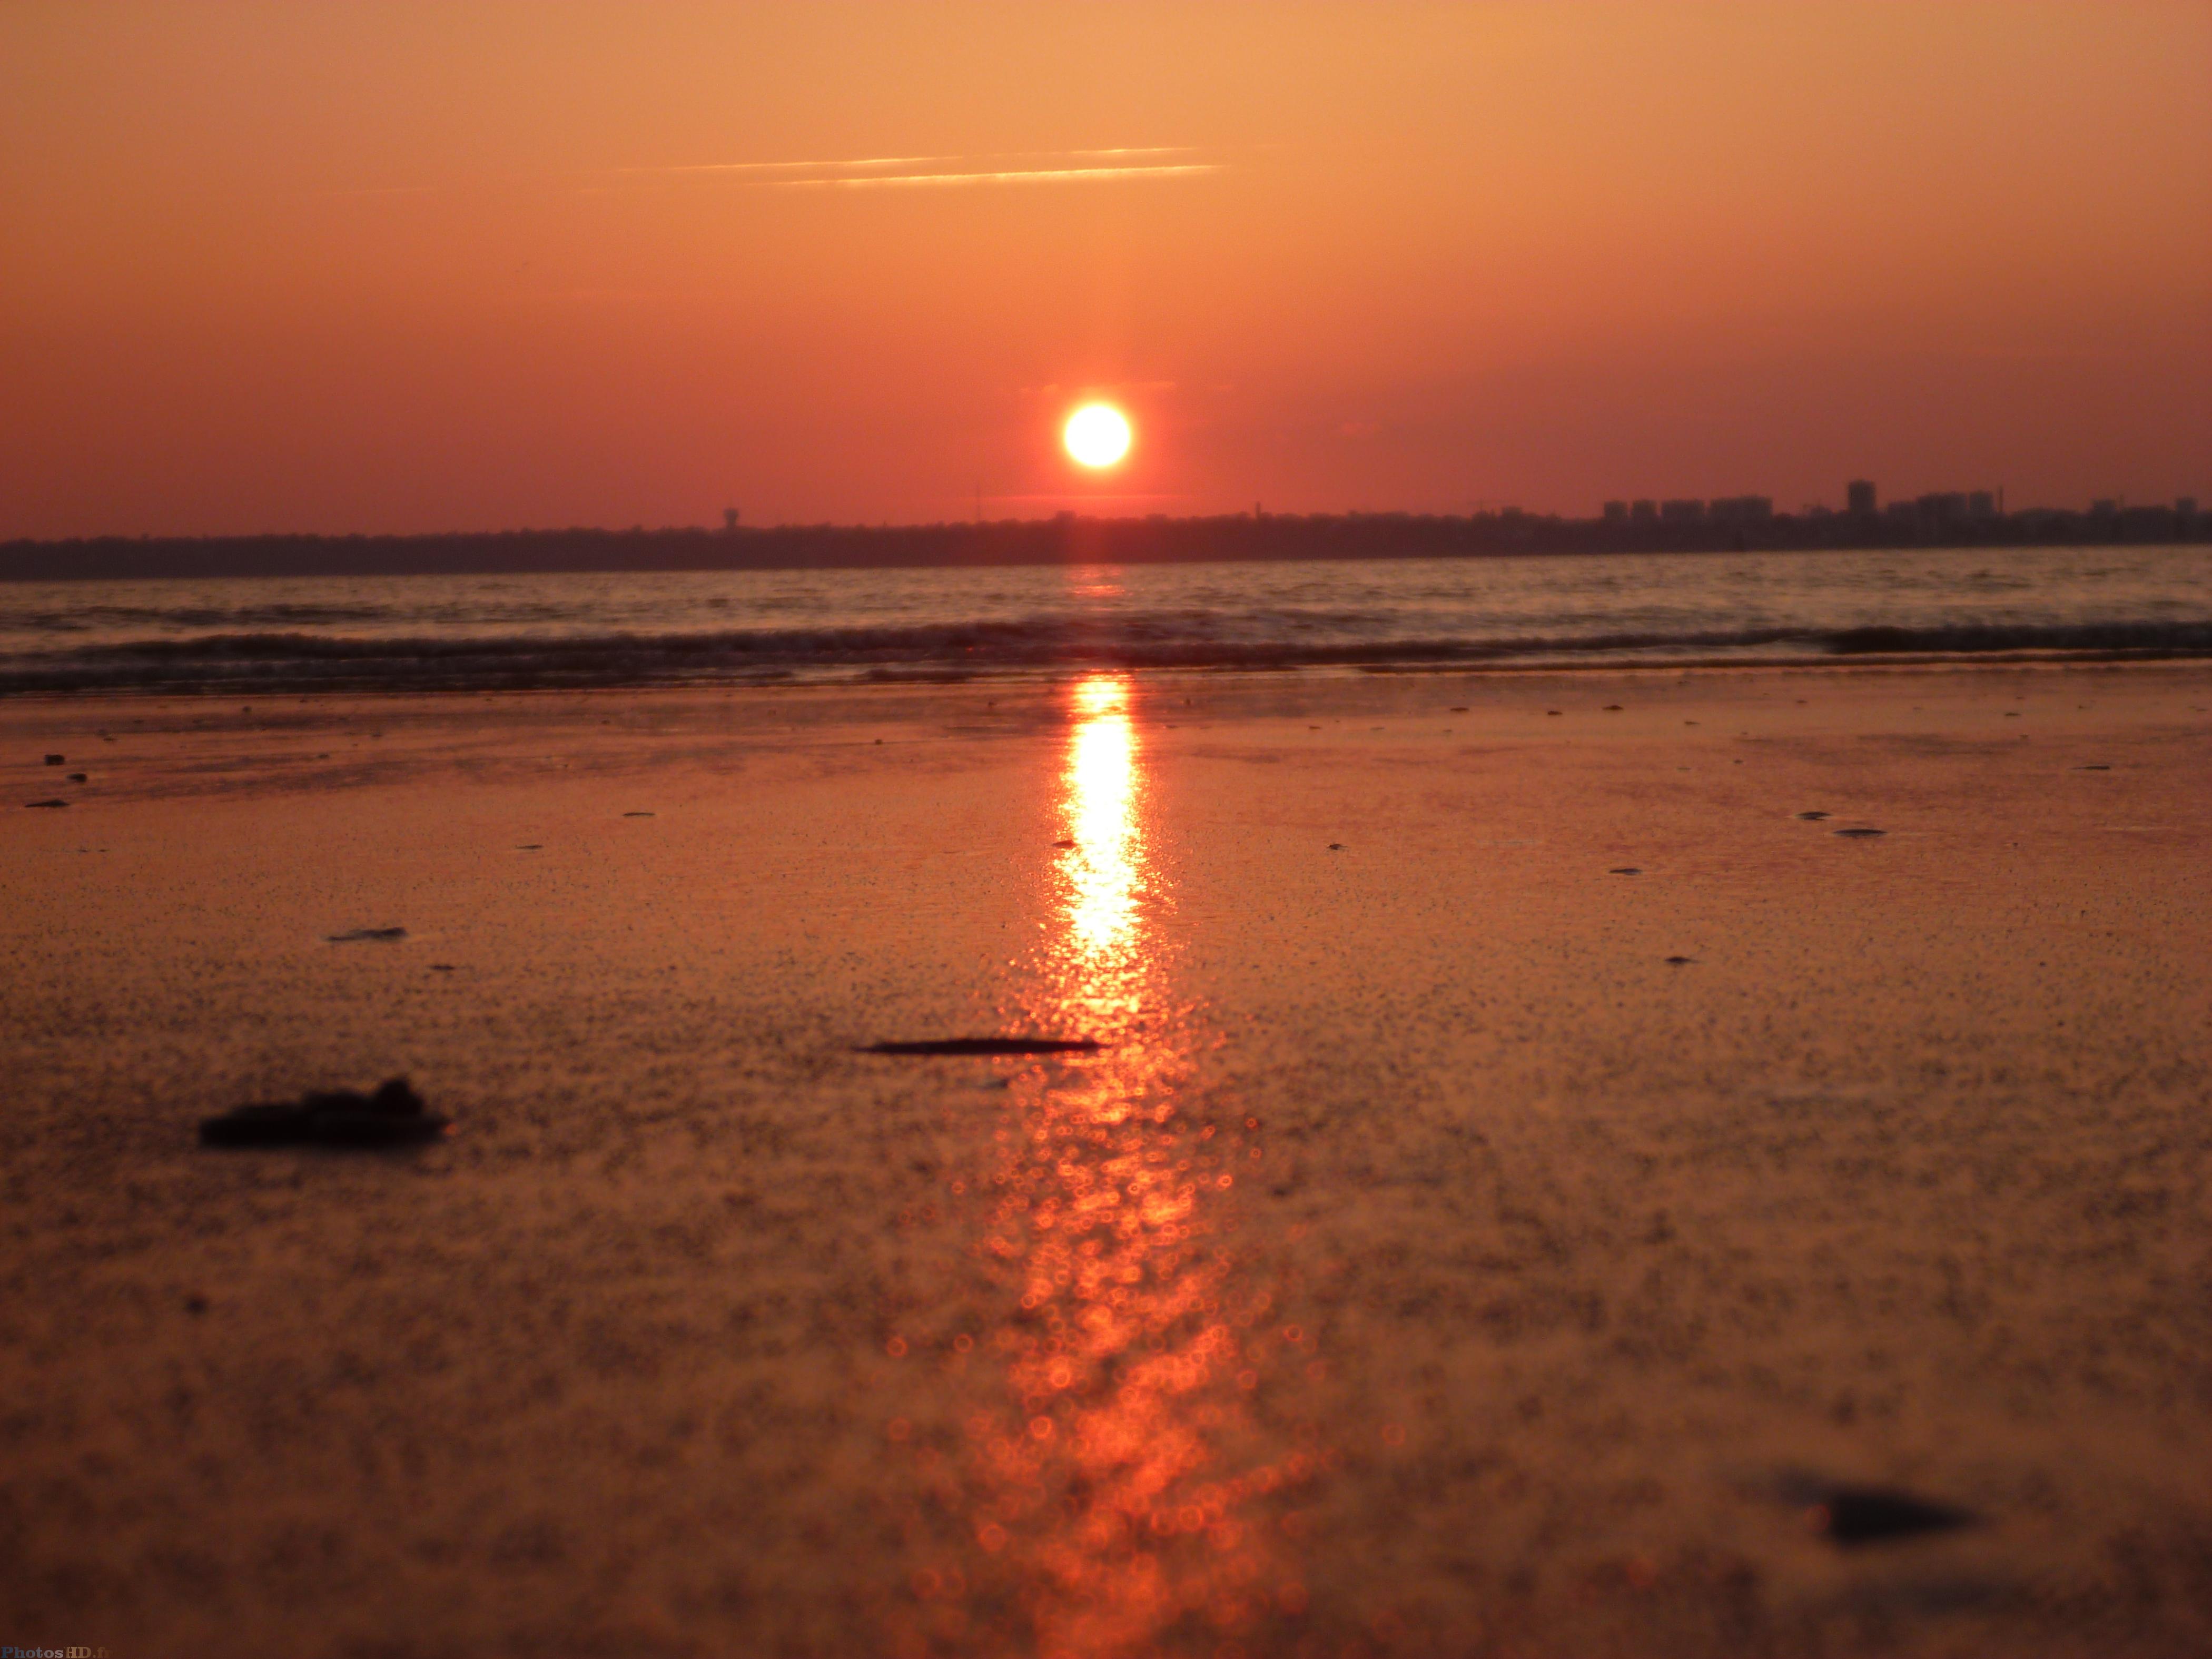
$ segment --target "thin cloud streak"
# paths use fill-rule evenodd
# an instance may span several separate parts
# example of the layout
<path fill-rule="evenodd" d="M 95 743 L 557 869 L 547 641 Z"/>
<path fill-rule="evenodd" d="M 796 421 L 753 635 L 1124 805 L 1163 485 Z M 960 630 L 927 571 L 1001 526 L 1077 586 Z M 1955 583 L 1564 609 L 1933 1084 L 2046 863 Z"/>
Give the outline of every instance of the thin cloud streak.
<path fill-rule="evenodd" d="M 863 158 L 839 161 L 727 162 L 627 167 L 602 169 L 605 174 L 629 176 L 659 176 L 716 174 L 745 174 L 830 171 L 956 163 L 967 159 L 958 155 Z"/>
<path fill-rule="evenodd" d="M 816 173 L 834 175 L 890 167 L 951 167 L 963 164 L 1024 161 L 1072 162 L 1124 161 L 1129 158 L 1188 155 L 1196 153 L 1188 147 L 1116 147 L 1059 150 L 872 157 L 818 161 L 749 161 L 632 166 L 601 169 L 605 174 L 631 176 L 732 175 Z"/>
<path fill-rule="evenodd" d="M 1025 169 L 771 180 L 761 181 L 760 187 L 780 189 L 860 189 L 885 187 L 930 187 L 1106 180 L 1200 175 L 1224 172 L 1223 163 L 1191 163 L 1170 165 Z"/>

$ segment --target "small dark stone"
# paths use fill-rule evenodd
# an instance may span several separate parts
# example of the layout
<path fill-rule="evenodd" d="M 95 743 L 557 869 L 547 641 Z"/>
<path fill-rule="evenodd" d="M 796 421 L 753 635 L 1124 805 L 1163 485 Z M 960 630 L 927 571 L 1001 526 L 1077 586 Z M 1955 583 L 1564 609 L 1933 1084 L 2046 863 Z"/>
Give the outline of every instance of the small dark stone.
<path fill-rule="evenodd" d="M 1800 820 L 1812 822 L 1825 821 L 1831 814 L 1820 811 L 1800 811 L 1795 816 Z"/>
<path fill-rule="evenodd" d="M 1452 706 L 1449 712 L 1458 713 L 1468 712 L 1468 706 Z"/>
<path fill-rule="evenodd" d="M 1063 839 L 1057 840 L 1052 844 L 1055 849 L 1073 849 L 1079 844 L 1073 839 Z"/>
<path fill-rule="evenodd" d="M 336 943 L 372 941 L 394 942 L 406 938 L 406 928 L 396 926 L 379 928 L 362 928 L 336 935 L 327 936 L 327 942 Z"/>
<path fill-rule="evenodd" d="M 1669 957 L 1664 959 L 1667 964 L 1677 966 L 1692 964 L 1695 959 L 1684 956 L 1677 955 Z"/>
<path fill-rule="evenodd" d="M 59 799 L 49 799 L 26 803 L 26 809 L 56 809 L 66 807 L 69 804 L 66 800 Z"/>
<path fill-rule="evenodd" d="M 652 811 L 630 811 L 622 814 L 626 817 L 651 817 L 656 815 Z"/>
<path fill-rule="evenodd" d="M 69 781 L 82 784 L 88 781 L 88 775 L 82 772 L 75 772 L 67 775 Z"/>
<path fill-rule="evenodd" d="M 1545 710 L 1547 716 L 1560 716 L 1564 712 L 1556 708 Z"/>
<path fill-rule="evenodd" d="M 48 753 L 44 756 L 44 763 L 48 766 L 59 766 L 65 763 L 65 755 L 56 753 Z"/>
<path fill-rule="evenodd" d="M 1334 851 L 1346 850 L 1346 843 L 1333 842 L 1328 844 L 1328 850 Z"/>
<path fill-rule="evenodd" d="M 1611 869 L 1608 873 L 1633 876 L 1643 873 L 1639 866 L 1618 866 Z"/>
<path fill-rule="evenodd" d="M 1604 706 L 1602 712 L 1622 712 L 1623 706 L 1616 704 Z"/>
<path fill-rule="evenodd" d="M 2075 769 L 2086 771 L 2105 772 L 2112 769 L 2108 764 L 2100 763 L 2084 764 Z"/>
<path fill-rule="evenodd" d="M 201 1121 L 199 1134 L 203 1145 L 227 1147 L 310 1145 L 357 1147 L 392 1146 L 427 1141 L 444 1133 L 450 1120 L 431 1112 L 404 1079 L 394 1078 L 368 1095 L 353 1091 L 309 1092 L 295 1103 L 250 1104 Z"/>
<path fill-rule="evenodd" d="M 440 973 L 450 973 L 455 971 L 454 964 L 440 963 L 430 964 L 429 971 Z"/>
<path fill-rule="evenodd" d="M 1883 836 L 1887 832 L 1880 829 L 1858 827 L 1844 829 L 1832 832 L 1839 836 L 1856 839 L 1866 839 Z"/>
<path fill-rule="evenodd" d="M 542 844 L 530 843 L 528 844 L 519 844 L 516 850 L 542 850 Z"/>
<path fill-rule="evenodd" d="M 184 1299 L 183 1306 L 186 1311 L 196 1316 L 205 1314 L 210 1305 L 207 1297 L 195 1292 L 187 1295 Z"/>
<path fill-rule="evenodd" d="M 1010 1056 L 1097 1052 L 1104 1046 L 1094 1040 L 1010 1037 L 966 1037 L 911 1042 L 884 1042 L 862 1047 L 858 1052 L 897 1056 Z"/>

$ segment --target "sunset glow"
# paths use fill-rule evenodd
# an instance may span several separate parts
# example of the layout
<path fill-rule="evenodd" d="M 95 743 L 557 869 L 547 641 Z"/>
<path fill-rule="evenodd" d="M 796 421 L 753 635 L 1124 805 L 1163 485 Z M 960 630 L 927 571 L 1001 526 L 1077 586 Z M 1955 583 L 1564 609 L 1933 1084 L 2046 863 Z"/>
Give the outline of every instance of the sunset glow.
<path fill-rule="evenodd" d="M 2212 422 L 2203 367 L 2212 354 L 2212 7 L 2172 1 L 1731 6 L 1613 0 L 1570 5 L 1030 6 L 488 6 L 163 5 L 0 7 L 0 186 L 25 234 L 0 239 L 1 343 L 21 428 L 0 450 L 0 538 L 717 524 L 936 522 L 973 515 L 977 489 L 1048 514 L 1072 469 L 1110 465 L 1111 446 L 1071 452 L 1060 433 L 1085 386 L 1142 386 L 1141 431 L 1120 465 L 1152 512 L 1466 512 L 1475 501 L 1592 514 L 1604 497 L 1766 494 L 1791 509 L 1872 476 L 1889 495 L 2003 483 L 2015 506 L 2201 495 Z"/>

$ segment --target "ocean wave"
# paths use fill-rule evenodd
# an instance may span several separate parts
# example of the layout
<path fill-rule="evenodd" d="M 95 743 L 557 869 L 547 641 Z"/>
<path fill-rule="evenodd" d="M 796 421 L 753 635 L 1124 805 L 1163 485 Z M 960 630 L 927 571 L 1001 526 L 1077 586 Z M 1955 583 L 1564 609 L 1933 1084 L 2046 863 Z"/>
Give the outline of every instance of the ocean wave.
<path fill-rule="evenodd" d="M 1361 617 L 1362 626 L 1251 629 L 1189 611 L 1083 619 L 1048 617 L 953 623 L 562 635 L 480 635 L 392 638 L 282 631 L 214 633 L 184 638 L 143 638 L 0 657 L 0 695 L 117 690 L 157 691 L 507 689 L 632 685 L 822 676 L 871 677 L 1150 668 L 1247 670 L 1506 665 L 1528 660 L 1646 665 L 1767 654 L 1801 659 L 2014 654 L 2171 657 L 2212 656 L 2212 621 L 2124 621 L 2066 623 L 1623 629 L 1458 636 L 1376 637 L 1379 618 Z"/>

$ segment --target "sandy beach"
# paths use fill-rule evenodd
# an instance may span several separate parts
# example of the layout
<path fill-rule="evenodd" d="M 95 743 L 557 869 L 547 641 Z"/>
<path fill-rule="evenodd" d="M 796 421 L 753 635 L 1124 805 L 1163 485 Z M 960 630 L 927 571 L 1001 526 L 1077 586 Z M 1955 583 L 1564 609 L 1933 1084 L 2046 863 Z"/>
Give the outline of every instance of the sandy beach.
<path fill-rule="evenodd" d="M 1297 1655 L 2179 1655 L 2212 1651 L 2212 669 L 2013 666 L 1969 670 L 1100 677 L 1083 680 L 444 697 L 16 701 L 0 708 L 4 1224 L 0 1285 L 0 1640 L 145 1656 Z M 398 1153 L 203 1150 L 195 1126 L 213 1111 L 404 1074 L 456 1127 L 435 1146 Z M 1893 1486 L 1975 1513 L 1974 1527 L 1845 1550 L 1808 1522 L 1820 1481 Z M 995 1034 L 1096 1038 L 1097 1052 L 978 1059 L 872 1055 L 869 1043 Z"/>

